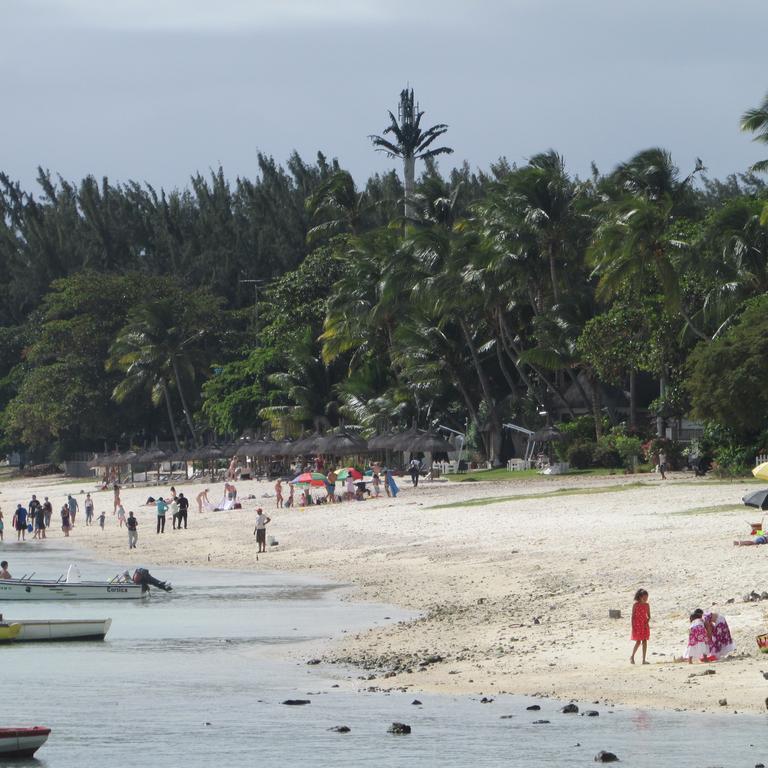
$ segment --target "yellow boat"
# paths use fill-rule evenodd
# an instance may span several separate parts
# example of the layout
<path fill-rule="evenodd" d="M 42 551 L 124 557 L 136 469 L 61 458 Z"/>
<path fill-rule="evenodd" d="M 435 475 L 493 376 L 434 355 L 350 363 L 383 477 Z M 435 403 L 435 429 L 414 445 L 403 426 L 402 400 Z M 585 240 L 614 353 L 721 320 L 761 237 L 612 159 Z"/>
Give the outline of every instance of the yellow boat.
<path fill-rule="evenodd" d="M 11 641 L 15 639 L 19 634 L 22 628 L 21 624 L 16 623 L 12 624 L 0 624 L 0 642 Z"/>

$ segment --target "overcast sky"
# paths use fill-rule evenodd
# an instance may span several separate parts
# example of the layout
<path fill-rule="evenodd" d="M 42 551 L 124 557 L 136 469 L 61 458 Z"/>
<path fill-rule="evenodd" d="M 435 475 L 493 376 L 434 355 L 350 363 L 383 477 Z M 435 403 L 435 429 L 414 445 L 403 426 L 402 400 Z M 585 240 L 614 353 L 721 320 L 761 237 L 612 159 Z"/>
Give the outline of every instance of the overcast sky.
<path fill-rule="evenodd" d="M 255 175 L 258 150 L 283 161 L 294 148 L 310 161 L 318 150 L 337 158 L 360 180 L 393 164 L 373 151 L 367 136 L 382 131 L 404 85 L 410 82 L 426 114 L 424 124 L 449 123 L 446 142 L 456 150 L 440 167 L 465 160 L 482 169 L 501 155 L 518 162 L 551 146 L 564 155 L 572 172 L 587 175 L 592 160 L 603 170 L 654 144 L 668 148 L 685 174 L 700 155 L 714 177 L 742 170 L 768 152 L 738 130 L 739 115 L 759 103 L 768 89 L 765 36 L 768 22 L 767 0 L 326 0 L 0 0 L 0 169 L 30 185 L 39 164 L 74 181 L 89 173 L 116 181 L 137 179 L 168 188 L 184 186 L 192 172 L 223 166 L 228 177 Z"/>

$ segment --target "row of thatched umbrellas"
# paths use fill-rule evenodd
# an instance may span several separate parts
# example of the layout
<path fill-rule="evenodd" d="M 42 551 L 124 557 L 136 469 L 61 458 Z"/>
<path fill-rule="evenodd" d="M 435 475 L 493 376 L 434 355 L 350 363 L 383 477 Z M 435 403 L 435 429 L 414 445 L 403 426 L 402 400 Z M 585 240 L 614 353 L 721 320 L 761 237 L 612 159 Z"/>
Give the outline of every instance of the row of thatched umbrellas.
<path fill-rule="evenodd" d="M 210 444 L 194 450 L 182 450 L 170 453 L 153 447 L 143 451 L 112 452 L 98 455 L 89 463 L 90 467 L 140 465 L 155 465 L 165 462 L 209 461 L 230 458 L 234 456 L 249 457 L 327 455 L 336 456 L 348 456 L 389 450 L 432 453 L 453 451 L 453 446 L 437 433 L 413 428 L 405 432 L 392 432 L 375 436 L 367 440 L 357 435 L 343 431 L 325 435 L 318 432 L 297 440 L 275 440 L 267 436 L 251 440 L 241 440 L 224 445 Z"/>

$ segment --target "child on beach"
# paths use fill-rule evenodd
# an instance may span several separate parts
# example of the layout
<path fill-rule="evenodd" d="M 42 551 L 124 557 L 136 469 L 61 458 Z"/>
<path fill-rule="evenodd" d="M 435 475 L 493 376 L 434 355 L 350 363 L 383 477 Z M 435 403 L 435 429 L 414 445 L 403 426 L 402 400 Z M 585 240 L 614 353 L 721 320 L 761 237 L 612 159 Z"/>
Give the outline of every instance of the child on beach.
<path fill-rule="evenodd" d="M 683 659 L 687 659 L 690 665 L 695 657 L 703 662 L 714 660 L 710 655 L 710 646 L 706 627 L 703 618 L 704 613 L 702 609 L 696 609 L 690 616 L 690 623 L 688 644 L 683 655 Z"/>
<path fill-rule="evenodd" d="M 647 651 L 647 645 L 650 634 L 649 624 L 650 620 L 650 607 L 648 603 L 648 591 L 639 588 L 635 594 L 631 620 L 631 625 L 632 631 L 631 638 L 635 643 L 630 659 L 630 664 L 635 664 L 635 654 L 639 646 L 642 644 L 642 664 L 648 664 L 646 659 Z"/>
<path fill-rule="evenodd" d="M 102 511 L 98 518 L 99 524 L 101 529 L 104 530 L 106 516 L 105 512 Z"/>
<path fill-rule="evenodd" d="M 126 521 L 126 513 L 123 505 L 120 503 L 117 508 L 117 515 L 118 523 L 121 528 Z"/>

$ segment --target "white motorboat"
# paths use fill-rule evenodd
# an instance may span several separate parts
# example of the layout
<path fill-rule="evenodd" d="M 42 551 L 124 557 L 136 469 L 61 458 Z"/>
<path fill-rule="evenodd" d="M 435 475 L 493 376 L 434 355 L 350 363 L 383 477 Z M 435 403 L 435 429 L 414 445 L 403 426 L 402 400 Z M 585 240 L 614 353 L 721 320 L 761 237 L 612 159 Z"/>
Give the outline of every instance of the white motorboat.
<path fill-rule="evenodd" d="M 141 584 L 114 581 L 108 582 L 86 581 L 70 582 L 64 581 L 23 579 L 0 579 L 0 601 L 39 600 L 132 599 L 140 599 L 148 595 L 148 588 Z"/>
<path fill-rule="evenodd" d="M 34 727 L 0 727 L 0 757 L 17 758 L 32 757 L 37 750 L 45 743 L 52 729 L 35 725 Z"/>
<path fill-rule="evenodd" d="M 64 619 L 42 620 L 9 620 L 6 625 L 0 624 L 0 628 L 6 626 L 10 628 L 18 626 L 19 630 L 7 638 L 7 642 L 71 641 L 96 640 L 103 640 L 109 630 L 112 622 L 110 617 L 105 619 Z"/>
<path fill-rule="evenodd" d="M 54 580 L 32 579 L 33 574 L 16 579 L 0 579 L 0 601 L 39 600 L 80 600 L 103 599 L 140 599 L 146 597 L 149 593 L 150 584 L 165 591 L 171 591 L 171 585 L 152 577 L 146 569 L 138 567 L 131 578 L 127 571 L 109 581 L 82 581 L 76 576 L 77 568 L 71 565 L 67 576 Z"/>

